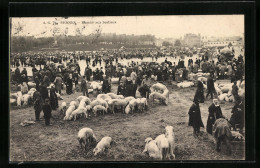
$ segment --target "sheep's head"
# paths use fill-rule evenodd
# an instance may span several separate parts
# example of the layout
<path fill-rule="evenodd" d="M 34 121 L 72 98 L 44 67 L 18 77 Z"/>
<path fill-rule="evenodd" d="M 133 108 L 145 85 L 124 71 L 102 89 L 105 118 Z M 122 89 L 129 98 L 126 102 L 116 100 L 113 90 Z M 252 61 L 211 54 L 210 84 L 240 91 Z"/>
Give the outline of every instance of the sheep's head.
<path fill-rule="evenodd" d="M 153 140 L 151 137 L 149 137 L 145 139 L 145 142 L 146 144 Z"/>
<path fill-rule="evenodd" d="M 96 148 L 93 149 L 94 156 L 95 156 L 101 152 L 101 149 L 96 147 Z"/>

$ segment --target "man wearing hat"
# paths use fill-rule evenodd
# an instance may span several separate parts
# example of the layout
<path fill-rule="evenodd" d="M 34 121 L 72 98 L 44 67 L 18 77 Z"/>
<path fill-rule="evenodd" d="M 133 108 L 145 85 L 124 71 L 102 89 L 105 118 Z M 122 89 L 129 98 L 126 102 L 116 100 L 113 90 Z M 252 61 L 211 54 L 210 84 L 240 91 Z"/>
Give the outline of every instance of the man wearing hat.
<path fill-rule="evenodd" d="M 213 103 L 209 106 L 208 110 L 209 112 L 207 123 L 207 132 L 210 134 L 212 134 L 212 131 L 213 125 L 217 119 L 222 118 L 224 118 L 223 114 L 218 102 L 218 99 L 213 99 Z"/>
<path fill-rule="evenodd" d="M 201 114 L 199 105 L 199 101 L 196 99 L 194 99 L 193 103 L 190 108 L 188 113 L 189 115 L 189 121 L 188 125 L 193 127 L 194 131 L 193 132 L 194 136 L 198 136 L 198 133 L 200 133 L 200 127 L 203 127 L 204 129 L 204 125 L 201 118 Z"/>

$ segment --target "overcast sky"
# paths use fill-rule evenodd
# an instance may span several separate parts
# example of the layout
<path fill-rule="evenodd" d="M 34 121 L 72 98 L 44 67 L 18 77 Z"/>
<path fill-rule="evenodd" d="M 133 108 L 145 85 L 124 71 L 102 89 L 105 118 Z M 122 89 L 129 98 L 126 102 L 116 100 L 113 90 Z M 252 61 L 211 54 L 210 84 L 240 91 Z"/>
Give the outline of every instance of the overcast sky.
<path fill-rule="evenodd" d="M 86 35 L 93 33 L 99 26 L 103 33 L 132 34 L 138 35 L 145 34 L 150 34 L 154 35 L 158 38 L 178 38 L 187 33 L 193 33 L 197 34 L 199 33 L 203 36 L 215 36 L 219 37 L 226 36 L 242 36 L 244 32 L 244 15 L 176 15 L 174 16 L 134 16 L 100 17 L 70 17 L 66 19 L 61 17 L 29 18 L 12 18 L 11 22 L 12 24 L 11 35 L 23 35 L 39 37 L 44 37 L 53 36 L 53 31 L 59 34 L 76 35 L 74 34 L 80 33 Z M 64 23 L 64 21 L 68 22 L 75 21 L 76 25 L 74 24 Z M 82 21 L 89 22 L 95 22 L 93 23 L 83 24 Z M 57 25 L 53 25 L 53 21 L 56 21 Z M 110 21 L 110 23 L 103 23 L 103 21 Z M 51 24 L 47 24 L 49 20 Z"/>

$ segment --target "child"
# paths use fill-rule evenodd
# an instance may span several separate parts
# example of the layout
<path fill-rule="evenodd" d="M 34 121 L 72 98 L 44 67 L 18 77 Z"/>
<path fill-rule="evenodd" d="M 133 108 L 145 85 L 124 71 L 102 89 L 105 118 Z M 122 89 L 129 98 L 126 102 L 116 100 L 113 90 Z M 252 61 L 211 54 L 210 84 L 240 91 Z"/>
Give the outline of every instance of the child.
<path fill-rule="evenodd" d="M 46 97 L 45 102 L 42 107 L 43 113 L 44 113 L 45 123 L 46 126 L 50 125 L 50 123 L 51 113 L 52 109 L 50 105 L 48 97 L 47 99 Z"/>

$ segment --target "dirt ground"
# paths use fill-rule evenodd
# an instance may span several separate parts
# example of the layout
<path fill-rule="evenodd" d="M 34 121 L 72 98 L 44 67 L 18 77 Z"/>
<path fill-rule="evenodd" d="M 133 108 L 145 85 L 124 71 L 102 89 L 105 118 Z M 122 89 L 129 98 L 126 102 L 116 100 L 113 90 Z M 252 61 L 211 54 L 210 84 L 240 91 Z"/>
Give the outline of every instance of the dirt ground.
<path fill-rule="evenodd" d="M 174 128 L 176 146 L 175 155 L 177 160 L 244 160 L 244 152 L 233 148 L 233 155 L 228 155 L 224 149 L 220 152 L 216 152 L 214 138 L 206 133 L 206 123 L 208 115 L 208 108 L 212 102 L 209 98 L 202 104 L 200 104 L 201 114 L 205 128 L 201 128 L 201 135 L 196 138 L 193 135 L 193 128 L 188 126 L 188 111 L 192 103 L 196 88 L 191 88 L 179 89 L 173 84 L 167 86 L 170 91 L 170 101 L 168 105 L 161 105 L 157 102 L 148 101 L 148 110 L 142 113 L 127 114 L 123 114 L 119 112 L 115 114 L 107 114 L 104 116 L 99 116 L 89 119 L 79 119 L 75 121 L 64 121 L 63 116 L 57 111 L 52 112 L 53 117 L 51 120 L 52 126 L 45 126 L 43 118 L 40 122 L 36 122 L 36 124 L 24 127 L 19 125 L 23 120 L 32 118 L 35 119 L 33 107 L 12 107 L 10 113 L 10 161 L 151 161 L 148 156 L 141 153 L 144 149 L 144 140 L 148 137 L 154 138 L 158 135 L 164 133 L 164 127 L 171 124 Z M 91 148 L 86 152 L 81 149 L 77 139 L 77 132 L 84 127 L 88 127 L 93 129 L 99 141 L 103 136 L 110 136 L 116 143 L 102 155 L 98 156 L 94 156 Z M 222 112 L 226 117 L 230 118 L 233 103 L 225 102 L 221 103 Z M 63 95 L 64 100 L 59 101 L 59 104 L 64 101 L 68 103 L 82 94 L 77 92 L 72 95 Z M 112 91 L 116 92 L 117 85 L 113 85 Z M 42 118 L 44 113 L 41 113 Z"/>

